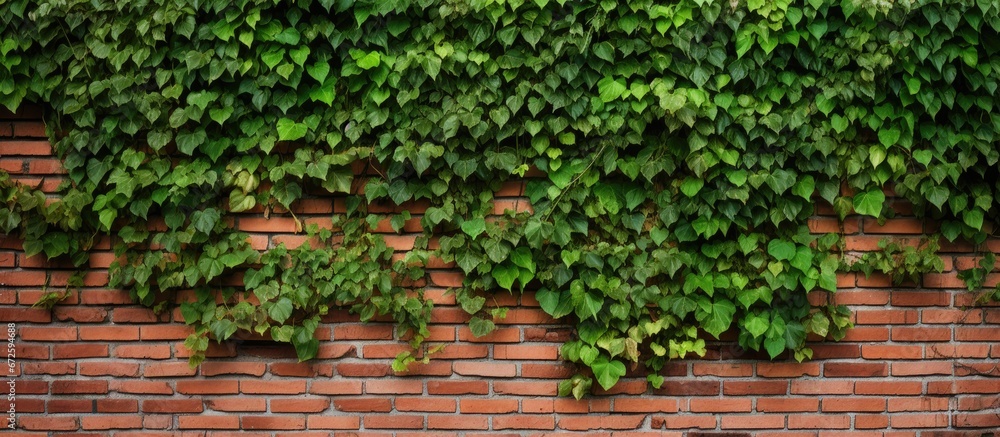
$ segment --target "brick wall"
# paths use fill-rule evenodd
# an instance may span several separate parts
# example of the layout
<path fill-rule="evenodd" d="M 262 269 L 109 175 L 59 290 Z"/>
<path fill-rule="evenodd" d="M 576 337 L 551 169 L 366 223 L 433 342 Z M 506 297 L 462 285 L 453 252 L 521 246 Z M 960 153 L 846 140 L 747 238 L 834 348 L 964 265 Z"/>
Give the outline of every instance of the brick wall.
<path fill-rule="evenodd" d="M 974 307 L 955 270 L 973 265 L 970 245 L 944 244 L 945 273 L 925 275 L 921 287 L 892 288 L 887 277 L 841 274 L 835 300 L 854 310 L 856 326 L 841 343 L 812 343 L 816 358 L 810 362 L 768 361 L 739 350 L 733 342 L 714 342 L 704 359 L 675 361 L 667 366 L 664 388 L 651 390 L 641 375 L 625 378 L 611 391 L 580 401 L 555 396 L 557 383 L 575 372 L 557 358 L 560 343 L 571 335 L 571 328 L 549 319 L 529 293 L 522 296 L 497 295 L 498 303 L 512 308 L 493 335 L 476 339 L 465 325 L 468 318 L 445 291 L 461 284 L 461 275 L 445 266 L 430 270 L 427 295 L 435 301 L 431 343 L 447 346 L 429 362 L 401 375 L 391 371 L 390 360 L 405 347 L 389 324 L 361 324 L 349 313 L 333 313 L 316 333 L 323 343 L 317 360 L 298 364 L 290 346 L 240 340 L 211 347 L 208 360 L 196 369 L 189 368 L 182 343 L 188 332 L 177 311 L 160 316 L 132 303 L 127 293 L 106 288 L 106 269 L 113 257 L 108 240 L 98 243 L 83 289 L 52 311 L 29 308 L 43 293 L 43 284 L 62 286 L 71 271 L 22 254 L 18 240 L 0 235 L 0 322 L 16 324 L 14 374 L 3 379 L 16 381 L 16 415 L 19 429 L 39 435 L 73 433 L 97 435 L 222 435 L 242 431 L 266 435 L 513 435 L 588 432 L 592 435 L 743 436 L 994 436 L 1000 428 L 1000 306 Z M 26 183 L 53 190 L 63 178 L 57 159 L 52 158 L 38 109 L 0 116 L 0 168 Z M 895 204 L 903 216 L 882 224 L 850 216 L 843 227 L 849 251 L 872 250 L 883 237 L 913 238 L 934 226 L 905 216 L 906 204 Z M 257 248 L 299 238 L 287 217 L 239 216 L 237 225 L 250 232 Z M 303 201 L 303 215 L 324 218 L 337 208 L 330 199 Z M 524 207 L 520 182 L 506 185 L 499 204 Z M 840 232 L 836 219 L 822 214 L 810 222 L 815 232 Z M 399 251 L 412 247 L 413 235 L 390 238 Z"/>

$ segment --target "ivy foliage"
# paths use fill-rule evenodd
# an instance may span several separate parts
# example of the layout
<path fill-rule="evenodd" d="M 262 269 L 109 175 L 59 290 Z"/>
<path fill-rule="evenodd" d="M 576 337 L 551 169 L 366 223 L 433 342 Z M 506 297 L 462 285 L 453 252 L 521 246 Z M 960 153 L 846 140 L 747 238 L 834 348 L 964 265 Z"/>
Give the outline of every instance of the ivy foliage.
<path fill-rule="evenodd" d="M 547 314 L 574 321 L 577 335 L 562 348 L 564 358 L 590 369 L 563 384 L 559 391 L 580 397 L 596 382 L 607 390 L 631 368 L 642 367 L 655 387 L 665 361 L 706 352 L 705 340 L 733 330 L 742 348 L 806 360 L 808 335 L 838 339 L 851 324 L 844 307 L 809 305 L 808 291 L 834 291 L 841 262 L 831 238 L 811 236 L 805 223 L 819 201 L 832 205 L 836 213 L 888 217 L 887 188 L 913 205 L 916 214 L 941 220 L 944 238 L 985 241 L 984 223 L 997 219 L 997 80 L 1000 76 L 1000 8 L 991 0 L 881 2 L 866 0 L 489 1 L 377 0 L 153 0 L 122 2 L 103 0 L 8 0 L 0 5 L 0 102 L 14 110 L 24 101 L 45 103 L 69 181 L 56 206 L 65 222 L 26 200 L 8 201 L 2 230 L 22 235 L 28 252 L 84 259 L 87 246 L 64 236 L 77 230 L 115 235 L 123 261 L 112 267 L 112 285 L 129 287 L 141 302 L 155 306 L 176 291 L 196 289 L 197 300 L 182 307 L 186 320 L 197 328 L 187 345 L 197 352 L 243 328 L 293 343 L 303 360 L 317 353 L 312 334 L 322 313 L 344 305 L 368 318 L 377 313 L 392 315 L 418 344 L 426 328 L 429 304 L 402 291 L 406 281 L 422 275 L 420 258 L 397 262 L 365 217 L 351 213 L 331 231 L 315 231 L 320 244 L 258 253 L 232 224 L 237 214 L 291 211 L 307 193 L 343 193 L 355 214 L 369 204 L 390 203 L 403 212 L 390 219 L 397 232 L 409 217 L 408 205 L 429 203 L 419 220 L 427 237 L 437 237 L 434 255 L 458 265 L 468 278 L 455 295 L 482 334 L 503 311 L 488 307 L 484 293 L 532 289 Z M 494 196 L 503 181 L 535 174 L 525 190 L 532 210 L 492 216 Z M 350 166 L 358 160 L 374 162 L 381 171 L 378 177 L 358 177 Z M 38 232 L 36 221 L 11 219 L 35 210 L 56 232 Z M 243 287 L 226 288 L 226 275 L 246 270 Z"/>

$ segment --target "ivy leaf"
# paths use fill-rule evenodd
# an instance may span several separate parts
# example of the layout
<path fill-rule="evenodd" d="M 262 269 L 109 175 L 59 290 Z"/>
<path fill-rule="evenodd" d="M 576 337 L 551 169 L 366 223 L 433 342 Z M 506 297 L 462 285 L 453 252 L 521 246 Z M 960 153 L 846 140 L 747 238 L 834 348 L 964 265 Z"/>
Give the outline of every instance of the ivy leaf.
<path fill-rule="evenodd" d="M 293 301 L 287 297 L 283 297 L 268 308 L 268 314 L 276 323 L 281 324 L 285 322 L 291 315 L 293 310 Z"/>
<path fill-rule="evenodd" d="M 470 319 L 469 326 L 472 333 L 475 337 L 482 337 L 494 331 L 496 327 L 493 321 L 478 316 Z"/>
<path fill-rule="evenodd" d="M 982 210 L 977 208 L 964 211 L 962 216 L 964 223 L 973 229 L 978 231 L 982 229 L 984 218 L 984 214 Z"/>
<path fill-rule="evenodd" d="M 513 286 L 514 281 L 518 279 L 519 275 L 519 267 L 504 262 L 503 264 L 495 265 L 491 273 L 492 277 L 496 280 L 499 286 L 507 290 L 511 290 Z"/>
<path fill-rule="evenodd" d="M 177 149 L 186 155 L 193 155 L 195 149 L 199 146 L 204 143 L 207 137 L 205 130 L 198 130 L 194 132 L 184 132 L 176 134 L 176 141 Z"/>
<path fill-rule="evenodd" d="M 573 306 L 571 297 L 568 291 L 551 290 L 547 288 L 543 288 L 536 292 L 535 296 L 543 310 L 555 319 L 561 318 L 573 312 Z"/>
<path fill-rule="evenodd" d="M 191 224 L 196 230 L 204 234 L 210 234 L 217 224 L 221 219 L 221 212 L 216 208 L 206 208 L 206 209 L 193 212 L 191 216 Z"/>
<path fill-rule="evenodd" d="M 768 252 L 771 256 L 780 261 L 785 260 L 791 260 L 796 254 L 796 248 L 794 243 L 788 241 L 777 239 L 772 239 L 768 244 Z"/>
<path fill-rule="evenodd" d="M 303 138 L 308 131 L 308 126 L 304 123 L 299 123 L 287 118 L 281 118 L 277 123 L 278 141 L 294 141 Z"/>
<path fill-rule="evenodd" d="M 330 66 L 328 61 L 318 61 L 313 64 L 306 67 L 307 74 L 315 80 L 320 83 L 324 83 L 330 71 Z"/>
<path fill-rule="evenodd" d="M 786 346 L 786 342 L 784 337 L 766 337 L 764 341 L 764 345 L 771 359 L 775 358 L 783 352 L 785 351 Z"/>
<path fill-rule="evenodd" d="M 875 187 L 874 189 L 856 194 L 853 199 L 853 205 L 855 210 L 858 214 L 878 217 L 881 213 L 883 205 L 885 201 L 885 196 L 882 190 Z"/>
<path fill-rule="evenodd" d="M 930 185 L 923 193 L 926 199 L 933 204 L 941 211 L 945 202 L 947 202 L 950 197 L 950 191 L 948 187 L 941 185 Z"/>
<path fill-rule="evenodd" d="M 752 313 L 747 315 L 744 323 L 744 327 L 754 338 L 759 337 L 767 331 L 769 327 L 769 316 L 760 316 Z"/>
<path fill-rule="evenodd" d="M 729 329 L 736 311 L 735 305 L 730 301 L 725 299 L 721 299 L 716 301 L 710 301 L 707 297 L 703 297 L 699 302 L 698 309 L 696 312 L 696 317 L 701 324 L 703 329 L 717 339 L 719 335 Z"/>
<path fill-rule="evenodd" d="M 626 372 L 626 367 L 622 362 L 615 360 L 609 360 L 604 357 L 600 357 L 590 365 L 598 382 L 605 390 L 611 389 Z"/>
<path fill-rule="evenodd" d="M 606 76 L 598 82 L 599 97 L 604 103 L 611 102 L 620 98 L 624 94 L 627 89 L 626 81 L 623 78 L 615 79 L 610 76 Z"/>
<path fill-rule="evenodd" d="M 599 313 L 603 306 L 604 300 L 603 296 L 597 296 L 592 293 L 583 290 L 578 296 L 574 295 L 575 314 L 581 319 L 588 319 L 594 317 Z"/>
<path fill-rule="evenodd" d="M 464 221 L 461 226 L 463 232 L 469 236 L 474 239 L 485 231 L 486 227 L 485 219 L 481 217 L 478 217 L 473 219 Z"/>

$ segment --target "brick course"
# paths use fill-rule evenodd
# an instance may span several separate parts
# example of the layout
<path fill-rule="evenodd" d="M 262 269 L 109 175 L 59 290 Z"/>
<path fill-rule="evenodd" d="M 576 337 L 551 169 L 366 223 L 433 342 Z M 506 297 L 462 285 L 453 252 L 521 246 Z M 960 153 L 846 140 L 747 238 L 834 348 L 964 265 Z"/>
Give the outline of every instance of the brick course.
<path fill-rule="evenodd" d="M 532 294 L 497 297 L 511 309 L 494 334 L 475 339 L 465 324 L 469 320 L 444 289 L 461 284 L 462 274 L 438 260 L 428 272 L 428 294 L 435 302 L 431 343 L 447 346 L 426 365 L 415 365 L 408 374 L 392 372 L 391 358 L 407 348 L 388 323 L 363 324 L 343 311 L 327 317 L 319 360 L 298 364 L 290 346 L 243 341 L 213 347 L 205 364 L 190 369 L 182 343 L 189 331 L 177 312 L 158 315 L 132 302 L 125 291 L 106 289 L 107 267 L 114 258 L 108 251 L 96 253 L 84 289 L 49 312 L 29 307 L 40 297 L 48 275 L 51 288 L 66 283 L 68 269 L 23 256 L 19 241 L 0 235 L 0 321 L 17 324 L 16 390 L 19 427 L 42 435 L 69 432 L 123 435 L 225 435 L 237 431 L 254 431 L 258 435 L 307 436 L 360 430 L 360 435 L 530 435 L 560 433 L 597 435 L 734 436 L 822 436 L 845 435 L 951 436 L 994 435 L 1000 424 L 1000 306 L 973 307 L 956 271 L 979 262 L 964 244 L 947 244 L 941 252 L 947 271 L 925 275 L 921 283 L 895 288 L 884 275 L 840 274 L 834 301 L 851 307 L 857 327 L 840 343 L 813 343 L 814 360 L 802 363 L 748 359 L 730 342 L 709 341 L 709 358 L 671 362 L 664 370 L 667 379 L 661 389 L 648 388 L 643 378 L 625 378 L 612 391 L 579 401 L 555 397 L 558 382 L 575 371 L 557 358 L 559 346 L 573 331 L 545 315 Z M 0 124 L 13 127 L 14 136 L 0 137 L 0 168 L 23 181 L 53 186 L 66 175 L 53 155 L 35 111 L 33 118 L 0 112 Z M 845 232 L 848 250 L 873 250 L 882 237 L 915 237 L 934 226 L 904 215 L 884 222 L 852 216 L 841 224 L 831 215 L 813 217 L 808 224 L 814 232 Z M 291 218 L 274 212 L 268 220 L 257 213 L 238 217 L 236 226 L 253 233 L 259 249 L 271 247 L 281 241 L 300 241 Z M 501 186 L 495 211 L 530 209 L 519 180 Z M 331 199 L 308 199 L 296 215 L 316 221 L 345 207 Z M 387 235 L 388 243 L 401 253 L 412 248 L 416 234 Z M 419 222 L 411 219 L 406 232 L 419 231 Z"/>

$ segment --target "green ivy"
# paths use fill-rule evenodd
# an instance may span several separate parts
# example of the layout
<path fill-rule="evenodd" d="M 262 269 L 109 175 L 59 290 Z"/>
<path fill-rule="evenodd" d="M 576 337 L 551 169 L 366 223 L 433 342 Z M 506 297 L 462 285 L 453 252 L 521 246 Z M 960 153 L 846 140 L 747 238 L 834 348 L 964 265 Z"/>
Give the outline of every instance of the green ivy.
<path fill-rule="evenodd" d="M 432 255 L 456 264 L 467 276 L 463 287 L 454 291 L 476 334 L 488 333 L 503 310 L 487 304 L 490 292 L 534 290 L 543 311 L 574 324 L 576 332 L 561 353 L 586 371 L 560 385 L 560 392 L 581 397 L 596 382 L 607 390 L 632 366 L 643 365 L 655 387 L 666 360 L 706 353 L 706 339 L 733 330 L 741 347 L 802 360 L 812 356 L 804 341 L 809 334 L 838 339 L 850 325 L 845 307 L 809 304 L 811 290 L 834 292 L 841 263 L 833 237 L 811 235 L 805 224 L 819 202 L 828 203 L 841 218 L 853 213 L 885 219 L 893 211 L 887 191 L 912 204 L 915 215 L 940 220 L 943 238 L 985 242 L 984 222 L 996 222 L 1000 115 L 994 114 L 1000 70 L 1000 9 L 991 0 L 878 2 L 863 0 L 696 0 L 444 2 L 429 0 L 195 0 L 123 2 L 104 0 L 11 0 L 0 6 L 0 103 L 13 110 L 26 101 L 48 105 L 55 146 L 70 178 L 51 206 L 7 183 L 0 227 L 24 238 L 26 251 L 85 262 L 89 235 L 112 234 L 121 261 L 111 268 L 112 285 L 129 288 L 142 303 L 161 307 L 178 291 L 194 289 L 197 298 L 181 308 L 196 332 L 187 342 L 197 361 L 211 338 L 222 340 L 244 329 L 294 344 L 301 359 L 315 355 L 314 329 L 332 307 L 349 307 L 366 319 L 378 314 L 391 315 L 419 346 L 427 327 L 429 303 L 402 290 L 423 274 L 421 259 Z M 231 223 L 243 214 L 290 214 L 303 196 L 345 196 L 351 214 L 312 234 L 322 244 L 257 252 Z M 388 218 L 396 231 L 418 216 L 424 231 L 419 249 L 397 263 L 374 228 L 381 216 L 358 214 L 367 205 L 401 211 Z M 494 196 L 504 181 L 528 176 L 529 210 L 493 215 Z M 894 250 L 871 268 L 910 275 L 926 269 L 927 259 Z M 244 287 L 226 287 L 226 278 L 244 271 Z M 358 162 L 369 164 L 373 177 L 354 172 Z M 430 205 L 419 217 L 413 204 Z M 397 369 L 416 358 L 400 356 Z"/>
<path fill-rule="evenodd" d="M 898 285 L 907 280 L 917 284 L 924 273 L 942 272 L 944 268 L 944 262 L 937 254 L 940 248 L 939 243 L 936 238 L 928 238 L 924 237 L 916 246 L 910 245 L 905 241 L 890 240 L 886 238 L 879 241 L 878 246 L 879 250 L 865 253 L 858 258 L 849 263 L 849 270 L 863 272 L 868 278 L 875 271 L 888 275 L 894 285 Z"/>

